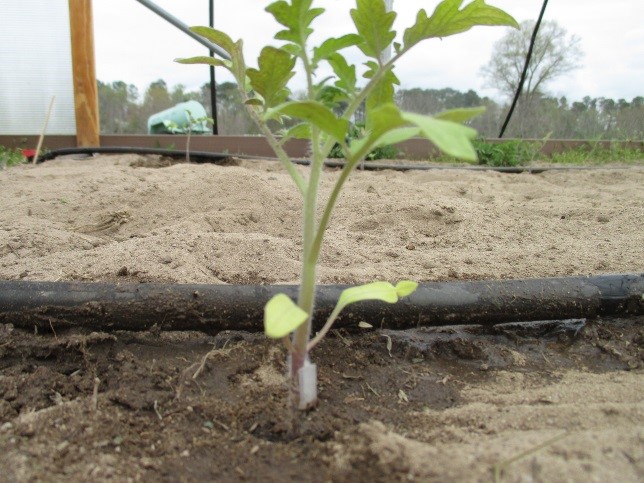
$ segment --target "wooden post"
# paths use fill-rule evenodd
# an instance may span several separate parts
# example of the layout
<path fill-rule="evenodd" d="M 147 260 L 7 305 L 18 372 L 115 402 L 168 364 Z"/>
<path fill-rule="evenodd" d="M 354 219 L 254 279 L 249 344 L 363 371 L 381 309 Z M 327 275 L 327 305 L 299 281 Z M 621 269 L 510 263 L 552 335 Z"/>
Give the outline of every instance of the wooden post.
<path fill-rule="evenodd" d="M 92 147 L 100 145 L 100 134 L 97 85 L 96 76 L 94 46 L 92 10 L 92 0 L 69 0 L 70 23 L 75 109 L 77 146 L 82 147 Z"/>

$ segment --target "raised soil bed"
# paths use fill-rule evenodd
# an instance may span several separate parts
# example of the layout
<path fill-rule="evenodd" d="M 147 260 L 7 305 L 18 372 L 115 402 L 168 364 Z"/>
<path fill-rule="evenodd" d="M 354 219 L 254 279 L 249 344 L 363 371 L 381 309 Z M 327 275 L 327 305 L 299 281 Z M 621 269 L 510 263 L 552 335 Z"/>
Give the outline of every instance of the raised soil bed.
<path fill-rule="evenodd" d="M 138 331 L 38 323 L 36 329 L 6 320 L 0 326 L 0 467 L 6 480 L 225 481 L 493 481 L 495 473 L 507 481 L 636 481 L 642 477 L 644 408 L 641 395 L 644 333 L 641 314 L 625 318 L 589 317 L 543 323 L 363 331 L 349 323 L 328 337 L 313 354 L 320 371 L 320 405 L 312 412 L 291 414 L 286 398 L 283 349 L 256 333 L 229 331 L 212 334 L 191 330 L 164 331 L 164 311 L 158 312 L 158 325 Z M 82 159 L 61 159 L 0 171 L 0 279 L 16 281 L 218 284 L 294 284 L 298 276 L 299 196 L 274 162 L 232 160 L 225 166 L 179 164 L 147 156 L 121 155 Z M 339 206 L 320 265 L 319 280 L 327 284 L 353 284 L 377 279 L 458 282 L 643 272 L 644 169 L 638 168 L 516 174 L 466 171 L 357 172 Z M 382 320 L 368 320 L 377 330 Z"/>

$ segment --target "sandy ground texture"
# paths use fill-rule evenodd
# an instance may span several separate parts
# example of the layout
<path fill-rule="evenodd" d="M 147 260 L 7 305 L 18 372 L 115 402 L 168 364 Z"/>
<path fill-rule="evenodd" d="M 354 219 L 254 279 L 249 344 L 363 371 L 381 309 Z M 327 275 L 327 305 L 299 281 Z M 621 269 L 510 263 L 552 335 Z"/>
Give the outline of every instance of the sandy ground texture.
<path fill-rule="evenodd" d="M 180 164 L 156 169 L 143 166 L 164 165 L 155 159 L 136 156 L 102 157 L 91 160 L 52 160 L 36 167 L 26 166 L 0 171 L 0 277 L 4 279 L 49 280 L 129 280 L 192 283 L 297 283 L 300 267 L 300 196 L 277 162 L 233 161 L 227 166 Z M 510 174 L 456 170 L 415 172 L 358 172 L 347 184 L 330 227 L 320 264 L 320 283 L 352 283 L 383 279 L 413 278 L 418 281 L 455 279 L 516 278 L 634 272 L 644 269 L 644 167 L 627 169 Z M 326 172 L 322 195 L 328 192 L 339 171 Z"/>
<path fill-rule="evenodd" d="M 91 332 L 78 329 L 39 334 L 0 324 L 0 481 L 460 481 L 642 481 L 644 477 L 644 317 L 586 320 L 533 327 L 503 326 L 334 333 L 312 354 L 320 369 L 320 405 L 310 413 L 291 413 L 286 397 L 283 350 L 260 335 L 227 332 L 212 336 L 194 332 Z M 0 171 L 0 279 L 207 283 L 296 283 L 299 271 L 300 197 L 279 165 L 268 161 L 231 160 L 226 166 L 166 163 L 163 159 L 130 155 L 58 160 Z M 318 273 L 321 283 L 354 283 L 382 279 L 432 280 L 543 277 L 644 271 L 644 168 L 509 174 L 458 170 L 356 172 L 342 197 L 331 226 Z M 339 171 L 327 170 L 322 192 L 327 193 Z"/>

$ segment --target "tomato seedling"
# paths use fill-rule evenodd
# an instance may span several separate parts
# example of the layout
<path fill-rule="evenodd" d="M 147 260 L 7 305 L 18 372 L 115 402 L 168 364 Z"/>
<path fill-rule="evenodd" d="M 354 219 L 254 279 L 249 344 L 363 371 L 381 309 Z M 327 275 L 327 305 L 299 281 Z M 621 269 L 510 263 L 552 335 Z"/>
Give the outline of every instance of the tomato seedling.
<path fill-rule="evenodd" d="M 418 285 L 412 281 L 400 281 L 396 285 L 380 281 L 346 289 L 341 295 L 336 307 L 320 332 L 311 339 L 316 283 L 316 268 L 325 233 L 338 198 L 350 174 L 374 149 L 419 136 L 427 138 L 446 154 L 467 160 L 476 160 L 476 153 L 471 143 L 476 135 L 475 130 L 461 124 L 482 112 L 483 108 L 453 109 L 430 116 L 400 111 L 394 102 L 394 88 L 399 82 L 393 71 L 396 62 L 422 41 L 458 34 L 478 25 L 519 26 L 507 13 L 480 0 L 475 0 L 463 6 L 463 0 L 443 0 L 429 16 L 424 9 L 418 11 L 415 23 L 405 30 L 400 40 L 392 27 L 397 13 L 387 10 L 385 0 L 357 0 L 350 14 L 356 32 L 327 39 L 315 46 L 309 45 L 313 21 L 324 13 L 324 8 L 313 7 L 313 0 L 280 0 L 269 4 L 265 9 L 283 28 L 274 35 L 280 46 L 265 46 L 260 53 L 257 67 L 246 67 L 242 39 L 235 41 L 225 33 L 208 27 L 193 27 L 192 31 L 222 48 L 231 59 L 225 60 L 204 56 L 176 60 L 185 64 L 207 64 L 225 68 L 232 73 L 238 85 L 246 108 L 299 190 L 303 205 L 303 249 L 301 278 L 297 303 L 284 294 L 275 296 L 265 307 L 265 332 L 270 337 L 283 340 L 290 353 L 289 371 L 295 407 L 306 410 L 317 401 L 317 367 L 309 361 L 309 353 L 328 331 L 341 310 L 350 304 L 367 300 L 376 300 L 393 303 L 413 292 Z M 324 206 L 321 218 L 316 218 L 319 186 L 325 160 L 336 143 L 340 147 L 347 161 Z M 309 139 L 311 147 L 311 162 L 307 177 L 301 174 L 284 149 L 284 142 L 293 138 Z M 288 85 L 299 61 L 306 76 L 306 94 L 303 100 L 292 100 Z M 352 117 L 364 103 L 366 113 L 366 125 L 361 137 L 348 142 Z M 359 86 L 357 65 L 350 64 L 341 52 L 355 47 L 366 57 L 361 74 L 365 84 Z M 274 134 L 269 127 L 269 121 L 281 122 L 297 120 L 293 126 Z M 330 67 L 334 75 L 320 79 L 318 75 L 321 66 Z"/>

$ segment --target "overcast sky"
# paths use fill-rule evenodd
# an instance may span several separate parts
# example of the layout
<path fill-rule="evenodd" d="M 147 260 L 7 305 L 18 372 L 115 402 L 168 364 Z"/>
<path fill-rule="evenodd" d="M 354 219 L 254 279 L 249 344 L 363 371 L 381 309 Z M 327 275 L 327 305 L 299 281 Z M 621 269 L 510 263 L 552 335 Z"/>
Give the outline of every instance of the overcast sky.
<path fill-rule="evenodd" d="M 545 18 L 556 21 L 581 40 L 583 67 L 548 85 L 546 90 L 557 96 L 564 95 L 571 99 L 580 99 L 585 96 L 631 99 L 644 93 L 644 0 L 550 0 Z M 192 91 L 209 81 L 208 68 L 200 66 L 181 66 L 173 62 L 174 58 L 208 54 L 204 47 L 134 0 L 95 0 L 93 4 L 98 79 L 105 82 L 120 80 L 137 85 L 141 91 L 151 82 L 162 78 L 171 86 L 181 83 Z M 480 68 L 489 61 L 494 43 L 508 30 L 500 27 L 476 27 L 468 32 L 441 40 L 428 40 L 415 49 L 397 65 L 396 71 L 403 87 L 473 89 L 481 94 L 498 98 L 498 92 L 485 86 L 485 81 L 480 74 Z M 260 47 L 268 43 L 279 44 L 271 38 L 279 26 L 263 9 L 271 2 L 254 0 L 215 0 L 215 27 L 244 40 L 247 63 L 254 66 Z M 313 40 L 342 35 L 354 31 L 348 12 L 355 2 L 347 0 L 317 0 L 316 5 L 327 8 L 327 13 L 315 21 L 316 35 Z M 208 25 L 208 0 L 155 0 L 157 4 L 188 25 Z M 424 8 L 431 14 L 438 0 L 394 0 L 394 8 L 398 13 L 395 27 L 399 33 L 412 24 L 418 9 Z M 503 8 L 519 21 L 537 18 L 543 0 L 487 0 L 489 4 Z M 230 79 L 223 70 L 217 69 L 217 83 Z M 303 88 L 303 80 L 298 76 L 291 88 Z M 356 62 L 361 62 L 362 57 L 347 50 L 350 58 Z"/>

